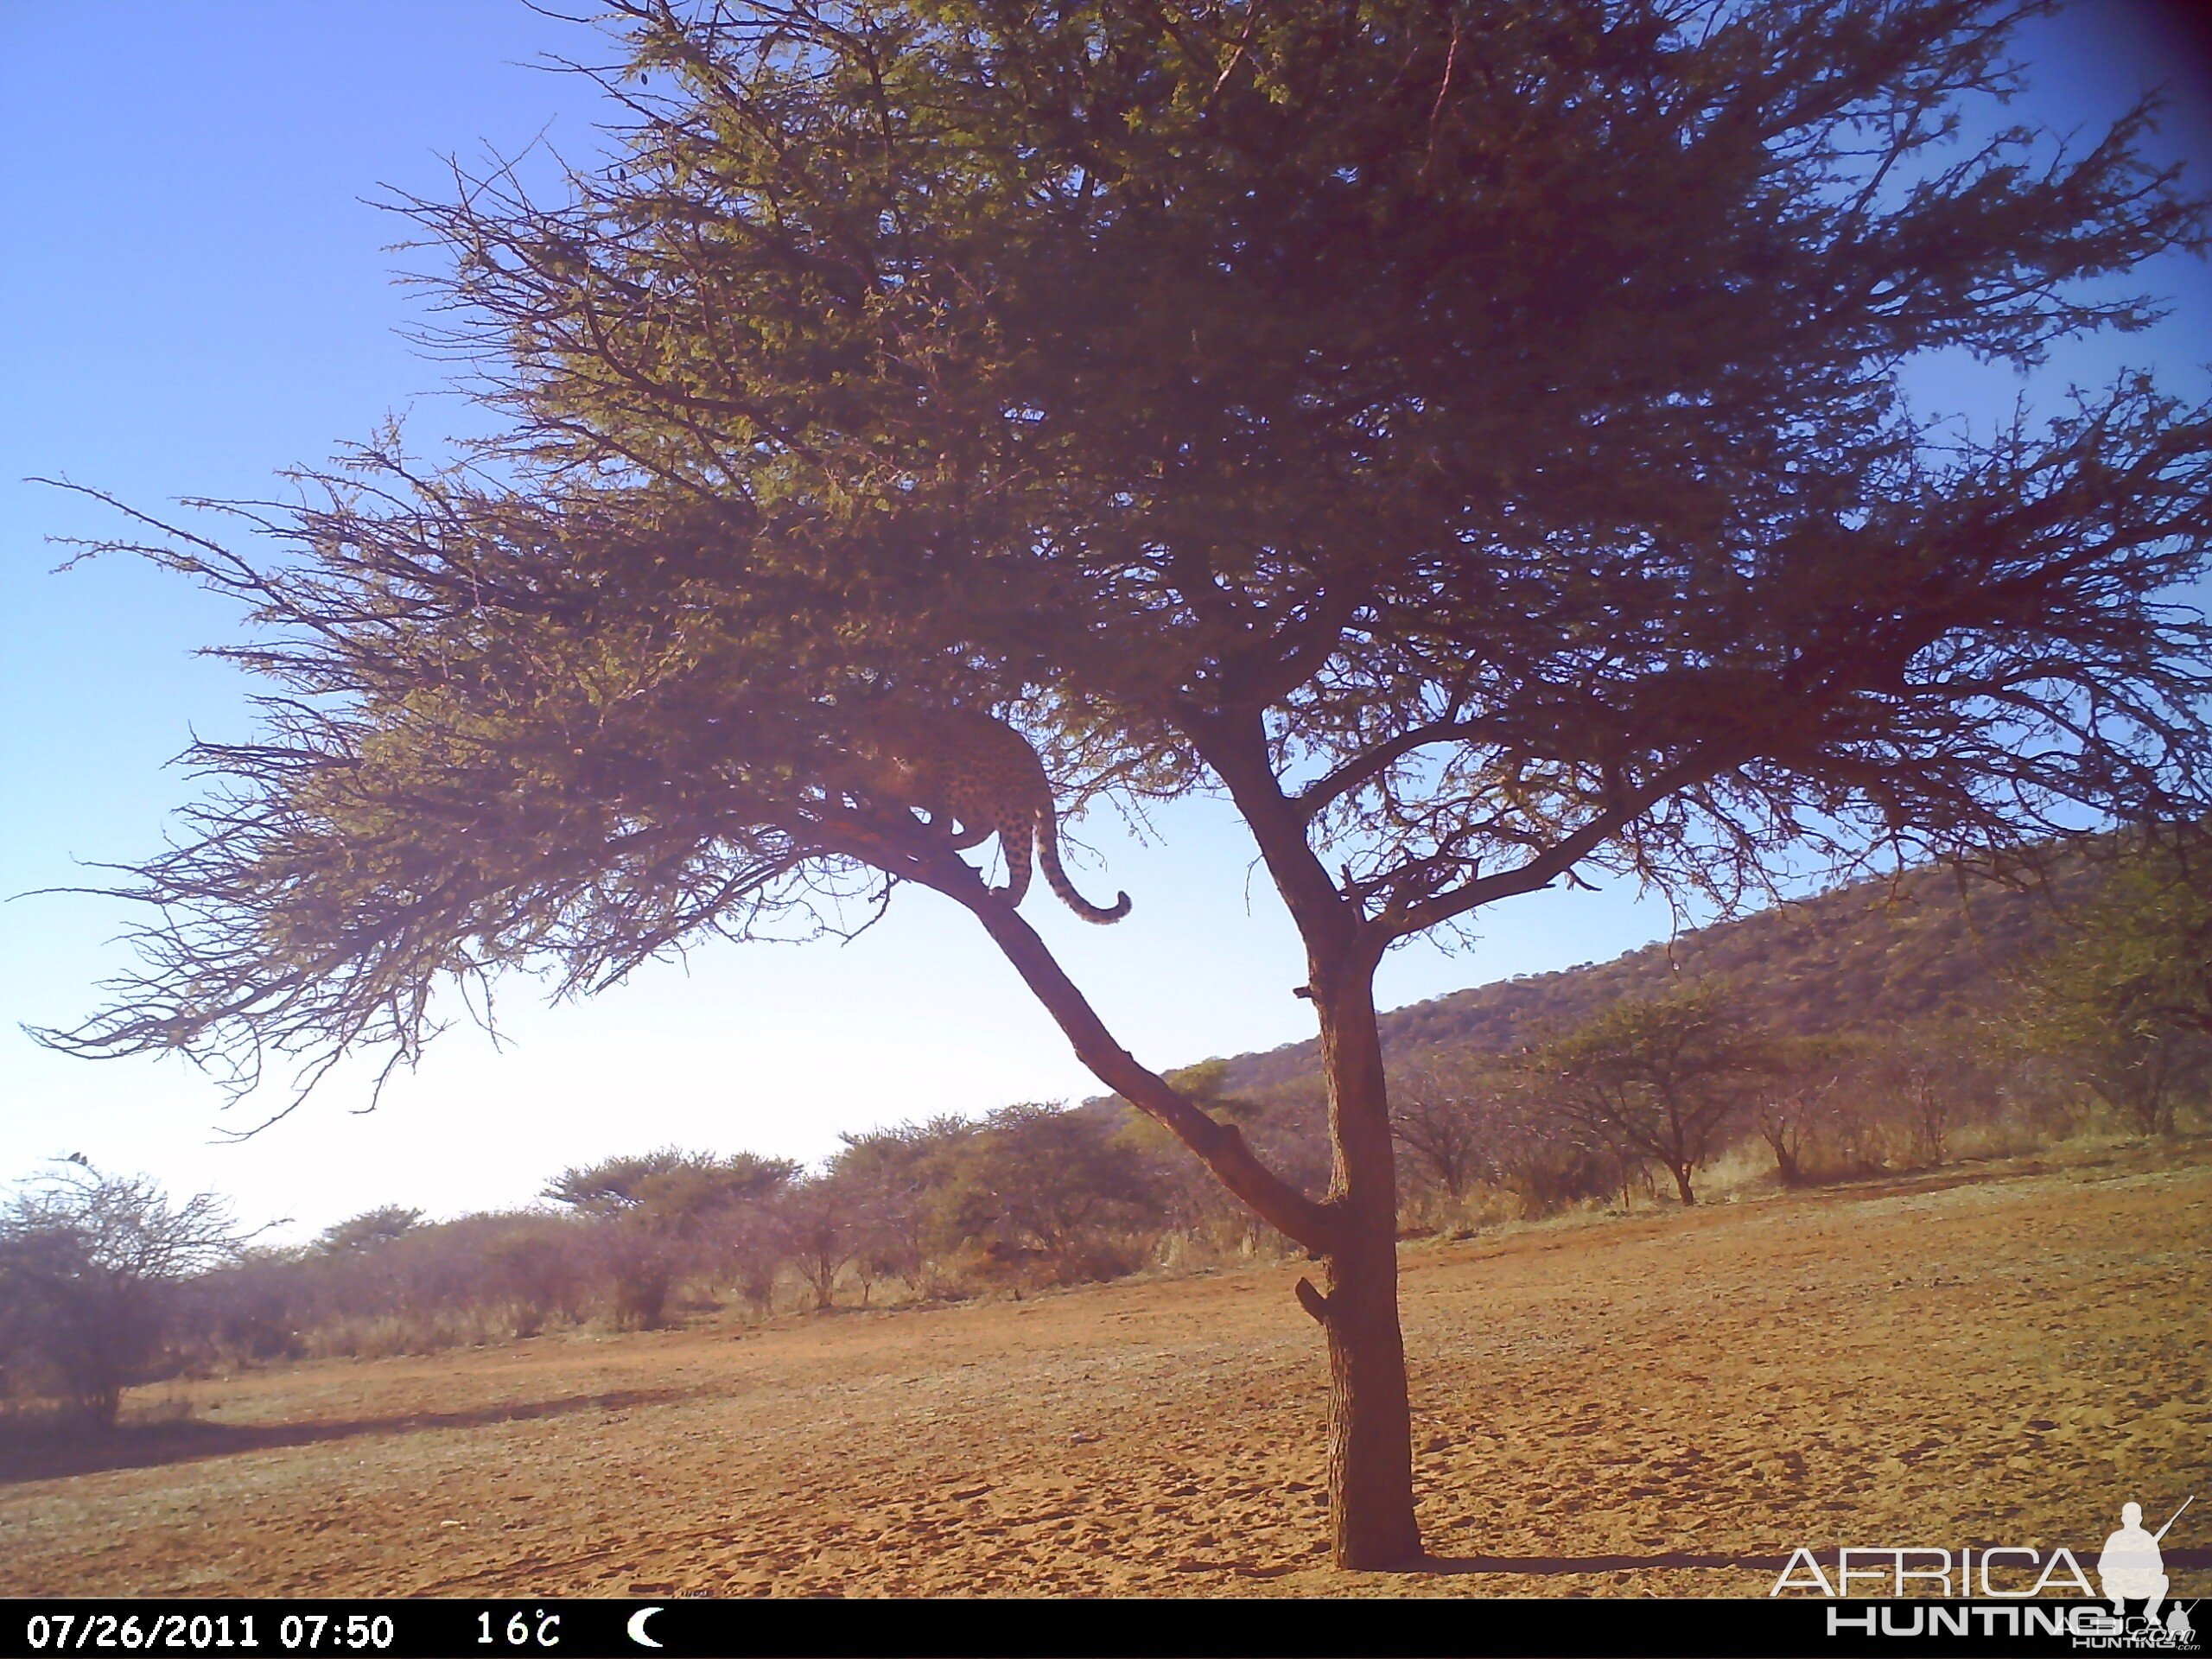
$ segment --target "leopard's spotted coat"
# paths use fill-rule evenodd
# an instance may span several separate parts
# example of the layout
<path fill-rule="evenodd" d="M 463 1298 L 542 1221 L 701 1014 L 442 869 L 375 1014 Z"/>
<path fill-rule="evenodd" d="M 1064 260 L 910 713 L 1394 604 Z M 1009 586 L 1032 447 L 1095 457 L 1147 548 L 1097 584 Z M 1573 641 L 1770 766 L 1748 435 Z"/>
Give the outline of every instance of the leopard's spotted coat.
<path fill-rule="evenodd" d="M 1074 889 L 1061 863 L 1055 808 L 1049 780 L 1038 753 L 1020 733 L 993 715 L 973 709 L 886 704 L 873 709 L 849 748 L 857 764 L 859 786 L 872 805 L 918 810 L 933 828 L 952 830 L 951 845 L 964 850 L 997 834 L 1007 865 L 1008 880 L 1001 892 L 1010 903 L 1020 904 L 1031 882 L 1033 852 L 1052 893 L 1082 918 L 1102 925 L 1119 920 L 1131 907 L 1127 893 L 1119 893 L 1113 906 L 1096 906 Z"/>

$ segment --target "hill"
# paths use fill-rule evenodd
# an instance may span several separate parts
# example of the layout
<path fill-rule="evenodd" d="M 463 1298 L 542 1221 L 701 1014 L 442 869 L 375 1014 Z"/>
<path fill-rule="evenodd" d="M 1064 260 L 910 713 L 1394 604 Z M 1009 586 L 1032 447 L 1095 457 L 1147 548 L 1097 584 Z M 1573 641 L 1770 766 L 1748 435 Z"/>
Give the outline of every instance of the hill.
<path fill-rule="evenodd" d="M 1492 982 L 1386 1013 L 1380 1022 L 1386 1050 L 1395 1062 L 1427 1048 L 1468 1048 L 1503 1053 L 1580 1023 L 1619 998 L 1655 995 L 1686 979 L 1725 976 L 1738 983 L 1749 1008 L 1777 1029 L 1801 1034 L 1841 1034 L 1986 1014 L 2005 997 L 2010 971 L 2049 941 L 2061 919 L 2061 906 L 2094 880 L 2094 868 L 2079 857 L 2057 867 L 2044 887 L 2018 887 L 1950 866 L 1929 866 L 1891 878 L 1860 882 L 1684 933 L 1599 964 Z M 1228 1059 L 1227 1086 L 1236 1092 L 1265 1092 L 1311 1077 L 1317 1070 L 1318 1042 L 1309 1041 Z"/>

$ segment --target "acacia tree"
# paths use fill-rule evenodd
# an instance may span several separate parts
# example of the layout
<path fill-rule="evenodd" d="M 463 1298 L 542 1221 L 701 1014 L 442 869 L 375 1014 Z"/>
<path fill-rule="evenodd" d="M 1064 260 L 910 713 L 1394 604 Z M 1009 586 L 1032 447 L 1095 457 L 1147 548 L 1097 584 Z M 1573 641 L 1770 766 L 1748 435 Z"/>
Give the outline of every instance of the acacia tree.
<path fill-rule="evenodd" d="M 2027 969 L 2010 1022 L 2012 1039 L 2024 1050 L 2058 1057 L 2145 1135 L 2173 1132 L 2177 1097 L 2201 1086 L 2212 1070 L 2212 830 L 2191 823 L 2120 849 L 2120 858 L 2060 942 Z"/>
<path fill-rule="evenodd" d="M 1754 1080 L 1751 1109 L 1753 1126 L 1774 1156 L 1777 1178 L 1784 1186 L 1798 1186 L 1807 1179 L 1806 1160 L 1823 1122 L 1833 1118 L 1834 1096 L 1853 1064 L 1853 1042 L 1832 1036 L 1772 1038 L 1770 1047 L 1770 1070 Z"/>
<path fill-rule="evenodd" d="M 2081 824 L 2082 810 L 2182 817 L 2206 798 L 2202 620 L 2163 600 L 2203 563 L 2208 419 L 2133 377 L 2050 425 L 1937 441 L 1899 395 L 1905 366 L 1937 350 L 2032 365 L 2054 340 L 2152 315 L 2102 278 L 2203 237 L 2202 213 L 2134 153 L 2145 111 L 2077 153 L 2024 130 L 1960 144 L 1957 109 L 2014 87 L 2006 41 L 2021 9 L 1959 0 L 1289 0 L 615 2 L 624 60 L 602 79 L 626 111 L 608 162 L 539 204 L 498 170 L 406 208 L 448 257 L 452 334 L 509 424 L 469 472 L 426 473 L 379 444 L 302 505 L 236 508 L 292 550 L 272 558 L 176 532 L 124 542 L 243 599 L 264 632 L 231 654 L 280 684 L 258 740 L 195 752 L 226 784 L 130 889 L 162 906 L 142 978 L 64 1043 L 90 1054 L 186 1047 L 205 1058 L 418 1051 L 438 982 L 549 960 L 581 991 L 686 941 L 856 925 L 899 882 L 930 887 L 973 914 L 1104 1084 L 1168 1128 L 1241 1199 L 1323 1263 L 1300 1299 L 1326 1330 L 1333 1558 L 1371 1568 L 1418 1551 L 1395 1253 L 1395 1174 L 1371 979 L 1386 949 L 1596 864 L 1664 887 L 1742 893 L 1787 852 L 1967 852 Z M 1067 802 L 1211 791 L 1233 803 L 1300 931 L 1329 1094 L 1333 1169 L 1325 1193 L 1302 1192 L 1116 1040 L 1037 933 L 934 827 L 841 785 L 881 696 L 1008 717 L 1039 747 Z"/>
<path fill-rule="evenodd" d="M 323 1230 L 315 1242 L 315 1248 L 325 1255 L 341 1256 L 372 1250 L 409 1233 L 421 1223 L 423 1212 L 419 1209 L 393 1205 L 377 1207 Z"/>
<path fill-rule="evenodd" d="M 1749 1098 L 1750 1086 L 1772 1071 L 1775 1064 L 1765 1036 L 1745 1021 L 1719 986 L 1707 982 L 1658 996 L 1623 1000 L 1532 1057 L 1531 1067 L 1554 1087 L 1559 1109 L 1624 1161 L 1656 1160 L 1673 1175 L 1682 1205 L 1694 1204 L 1693 1175 L 1718 1147 L 1719 1138 Z"/>
<path fill-rule="evenodd" d="M 668 1146 L 641 1155 L 615 1157 L 590 1166 L 569 1168 L 547 1185 L 541 1195 L 588 1216 L 636 1217 L 672 1236 L 692 1234 L 717 1212 L 768 1198 L 794 1182 L 801 1167 L 791 1160 L 741 1152 L 724 1157 Z"/>
<path fill-rule="evenodd" d="M 112 1428 L 124 1388 L 156 1375 L 178 1287 L 186 1280 L 234 1260 L 250 1236 L 239 1232 L 222 1199 L 205 1192 L 176 1204 L 150 1178 L 104 1174 L 79 1156 L 48 1177 L 22 1186 L 0 1211 L 0 1330 L 16 1364 L 29 1359 L 34 1376 L 43 1370 L 93 1427 Z"/>
<path fill-rule="evenodd" d="M 940 1231 L 935 1200 L 978 1129 L 972 1121 L 948 1113 L 927 1121 L 839 1135 L 842 1145 L 828 1164 L 828 1176 L 861 1195 L 870 1224 L 858 1264 L 868 1278 L 900 1277 L 917 1293 L 927 1294 L 941 1283 L 936 1265 Z"/>
<path fill-rule="evenodd" d="M 1485 1057 L 1465 1053 L 1431 1054 L 1391 1071 L 1389 1079 L 1393 1135 L 1453 1201 L 1462 1198 L 1475 1181 L 1501 1179 L 1518 1141 L 1527 1139 L 1529 1105 L 1526 1080 L 1516 1068 Z"/>
<path fill-rule="evenodd" d="M 964 1238 L 1003 1250 L 1040 1253 L 1062 1272 L 1081 1269 L 1085 1256 L 1096 1257 L 1104 1231 L 1158 1224 L 1164 1198 L 1140 1149 L 1114 1135 L 1112 1123 L 1096 1115 L 1046 1103 L 1025 1103 L 1001 1109 L 987 1118 L 949 1167 L 942 1200 L 944 1221 Z"/>
<path fill-rule="evenodd" d="M 597 1222 L 594 1241 L 619 1319 L 649 1327 L 663 1324 L 670 1299 L 687 1274 L 709 1263 L 735 1268 L 740 1282 L 756 1306 L 766 1305 L 787 1231 L 779 1206 L 798 1182 L 800 1166 L 793 1161 L 742 1152 L 723 1157 L 671 1146 L 563 1171 L 540 1194 Z"/>

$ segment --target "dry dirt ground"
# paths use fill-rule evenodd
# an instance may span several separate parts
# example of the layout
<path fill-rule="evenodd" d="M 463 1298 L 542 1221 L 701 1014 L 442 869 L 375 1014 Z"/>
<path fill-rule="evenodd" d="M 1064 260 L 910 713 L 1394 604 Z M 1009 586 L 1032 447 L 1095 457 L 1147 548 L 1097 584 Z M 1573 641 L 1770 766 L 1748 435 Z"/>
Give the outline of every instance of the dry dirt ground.
<path fill-rule="evenodd" d="M 20 1452 L 0 1470 L 0 1593 L 397 1595 L 1533 1593 L 1764 1595 L 1794 1546 L 2069 1545 L 2090 1565 L 2123 1500 L 2140 1501 L 2153 1528 L 2192 1491 L 2198 1502 L 2166 1542 L 2178 1595 L 2212 1593 L 2212 1145 L 2176 1153 L 2119 1150 L 1573 1226 L 1547 1226 L 1407 1250 L 1404 1281 L 1422 1516 L 1435 1561 L 1421 1573 L 1351 1575 L 1323 1565 L 1322 1349 L 1281 1267 L 1098 1287 L 1021 1300 L 609 1338 L 555 1338 L 437 1357 L 314 1363 L 188 1384 L 192 1421 L 125 1433 L 91 1470 L 67 1447 Z"/>

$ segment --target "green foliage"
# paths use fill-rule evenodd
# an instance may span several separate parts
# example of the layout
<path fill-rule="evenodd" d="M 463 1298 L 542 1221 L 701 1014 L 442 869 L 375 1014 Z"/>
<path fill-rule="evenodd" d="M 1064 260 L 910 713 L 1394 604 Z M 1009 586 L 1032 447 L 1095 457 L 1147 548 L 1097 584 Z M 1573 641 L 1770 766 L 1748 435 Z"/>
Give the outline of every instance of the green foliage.
<path fill-rule="evenodd" d="M 723 1157 L 667 1146 L 641 1155 L 616 1157 L 591 1166 L 568 1169 L 544 1189 L 544 1196 L 604 1224 L 595 1230 L 594 1274 L 606 1285 L 610 1309 L 618 1323 L 629 1328 L 655 1328 L 665 1323 L 678 1285 L 719 1258 L 734 1266 L 741 1287 L 760 1288 L 755 1262 L 766 1237 L 787 1224 L 782 1205 L 802 1184 L 797 1163 L 741 1152 Z M 556 1256 L 537 1271 L 559 1270 Z M 532 1262 L 518 1260 L 512 1267 L 528 1271 Z"/>
<path fill-rule="evenodd" d="M 1094 1274 L 1103 1236 L 1119 1230 L 1157 1228 L 1161 1193 L 1149 1160 L 1116 1135 L 1110 1122 L 1095 1115 L 1042 1104 L 1019 1104 L 991 1113 L 962 1149 L 937 1200 L 941 1225 L 1001 1262 L 1014 1264 L 1032 1256 L 1041 1259 L 1062 1277 L 1111 1276 Z"/>
<path fill-rule="evenodd" d="M 2212 1073 L 2212 883 L 2208 883 L 2208 842 L 2202 830 L 2190 830 L 2178 839 L 2133 847 L 2051 949 L 2025 966 L 2010 1034 L 2026 1051 L 2057 1058 L 2145 1135 L 2172 1131 L 2177 1098 L 2201 1088 Z"/>
<path fill-rule="evenodd" d="M 645 1226 L 689 1234 L 733 1207 L 762 1200 L 784 1189 L 798 1177 L 800 1166 L 791 1160 L 741 1153 L 724 1157 L 668 1147 L 641 1155 L 615 1157 L 594 1166 L 565 1171 L 545 1187 L 543 1196 L 588 1215 L 626 1217 Z"/>
<path fill-rule="evenodd" d="M 334 1255 L 374 1248 L 403 1236 L 422 1221 L 421 1210 L 389 1205 L 370 1211 L 327 1229 L 316 1240 L 316 1249 Z"/>
<path fill-rule="evenodd" d="M 842 1146 L 831 1160 L 829 1175 L 856 1195 L 868 1222 L 855 1260 L 869 1278 L 898 1277 L 919 1292 L 941 1292 L 954 1287 L 945 1259 L 963 1241 L 946 1236 L 938 1199 L 979 1129 L 972 1120 L 946 1114 L 929 1121 L 842 1135 Z"/>
<path fill-rule="evenodd" d="M 1620 1001 L 1579 1029 L 1543 1046 L 1527 1062 L 1554 1091 L 1560 1110 L 1620 1158 L 1656 1160 L 1673 1174 L 1682 1204 L 1694 1203 L 1693 1173 L 1717 1148 L 1732 1119 L 1744 1109 L 1757 1085 L 1774 1074 L 1777 1065 L 1768 1034 L 1750 1022 L 1728 987 L 1707 980 L 1658 997 Z"/>
<path fill-rule="evenodd" d="M 1218 1057 L 1186 1067 L 1164 1073 L 1164 1080 L 1180 1095 L 1216 1119 L 1236 1123 L 1253 1122 L 1262 1112 L 1259 1104 L 1232 1091 L 1229 1062 Z"/>
<path fill-rule="evenodd" d="M 207 1193 L 175 1204 L 150 1178 L 105 1175 L 79 1160 L 68 1167 L 21 1189 L 0 1211 L 0 1349 L 8 1356 L 0 1368 L 16 1385 L 61 1395 L 96 1428 L 113 1426 L 124 1388 L 160 1374 L 177 1293 L 186 1281 L 234 1257 L 242 1243 L 223 1201 Z"/>
<path fill-rule="evenodd" d="M 200 752 L 234 786 L 133 891 L 162 907 L 142 984 L 64 1044 L 92 1053 L 185 1047 L 239 1066 L 375 1043 L 417 1051 L 436 982 L 550 961 L 568 991 L 601 986 L 686 938 L 842 926 L 840 903 L 910 880 L 975 902 L 982 888 L 944 838 L 855 798 L 846 761 L 882 694 L 1012 715 L 1073 798 L 1224 786 L 1246 815 L 1302 929 L 1357 960 L 1594 861 L 1671 887 L 1740 893 L 1797 848 L 1986 847 L 2079 822 L 2079 804 L 2152 813 L 2206 794 L 2201 626 L 2157 600 L 2202 566 L 2212 425 L 2133 376 L 2055 423 L 1963 444 L 1914 423 L 1898 380 L 1920 353 L 1955 349 L 2030 365 L 2053 339 L 2144 321 L 2150 302 L 2094 279 L 2202 238 L 2202 211 L 2133 151 L 2143 117 L 2063 160 L 2024 131 L 1950 154 L 1955 105 L 2008 92 L 2007 17 L 1961 0 L 1914 6 L 1430 5 L 1109 8 L 617 4 L 633 120 L 607 166 L 541 205 L 493 179 L 407 209 L 450 257 L 450 313 L 510 419 L 489 474 L 423 476 L 380 443 L 318 504 L 254 519 L 293 548 L 261 563 L 188 537 L 138 549 L 241 600 L 264 632 L 233 654 L 279 684 L 267 741 Z"/>

